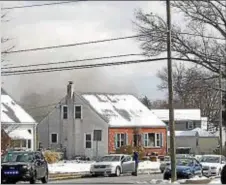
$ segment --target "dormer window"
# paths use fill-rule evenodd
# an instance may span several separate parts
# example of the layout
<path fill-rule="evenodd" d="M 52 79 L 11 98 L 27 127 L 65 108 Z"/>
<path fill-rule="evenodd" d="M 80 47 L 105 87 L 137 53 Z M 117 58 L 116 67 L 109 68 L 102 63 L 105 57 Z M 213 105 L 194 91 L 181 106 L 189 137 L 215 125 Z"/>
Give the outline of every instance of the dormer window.
<path fill-rule="evenodd" d="M 80 105 L 76 105 L 75 108 L 75 119 L 82 119 L 82 106 Z"/>
<path fill-rule="evenodd" d="M 67 119 L 68 117 L 68 109 L 67 105 L 64 105 L 62 108 L 62 115 L 63 119 Z"/>

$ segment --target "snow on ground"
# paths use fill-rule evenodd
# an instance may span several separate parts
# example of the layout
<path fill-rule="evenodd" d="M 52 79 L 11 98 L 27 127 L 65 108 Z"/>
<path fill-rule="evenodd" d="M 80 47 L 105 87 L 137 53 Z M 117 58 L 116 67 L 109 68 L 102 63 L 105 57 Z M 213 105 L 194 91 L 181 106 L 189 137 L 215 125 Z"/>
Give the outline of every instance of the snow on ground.
<path fill-rule="evenodd" d="M 49 169 L 50 173 L 72 173 L 89 172 L 90 170 L 91 164 L 95 163 L 94 162 L 94 161 L 83 162 L 73 161 L 60 161 L 59 163 L 49 164 Z M 139 163 L 139 167 L 138 170 L 149 170 L 154 171 L 152 170 L 159 171 L 160 163 L 158 162 L 144 161 Z"/>

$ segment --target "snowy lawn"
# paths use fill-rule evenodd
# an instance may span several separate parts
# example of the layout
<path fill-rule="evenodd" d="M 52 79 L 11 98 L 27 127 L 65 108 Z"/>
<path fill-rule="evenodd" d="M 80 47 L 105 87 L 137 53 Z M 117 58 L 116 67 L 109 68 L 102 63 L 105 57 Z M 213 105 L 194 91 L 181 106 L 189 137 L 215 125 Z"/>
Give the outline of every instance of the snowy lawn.
<path fill-rule="evenodd" d="M 58 173 L 78 173 L 89 172 L 90 170 L 91 164 L 95 163 L 94 162 L 94 161 L 85 162 L 71 161 L 60 161 L 60 162 L 48 165 L 49 169 L 49 171 L 51 174 Z M 160 163 L 158 162 L 144 161 L 139 163 L 139 167 L 138 170 L 144 170 L 159 171 Z"/>

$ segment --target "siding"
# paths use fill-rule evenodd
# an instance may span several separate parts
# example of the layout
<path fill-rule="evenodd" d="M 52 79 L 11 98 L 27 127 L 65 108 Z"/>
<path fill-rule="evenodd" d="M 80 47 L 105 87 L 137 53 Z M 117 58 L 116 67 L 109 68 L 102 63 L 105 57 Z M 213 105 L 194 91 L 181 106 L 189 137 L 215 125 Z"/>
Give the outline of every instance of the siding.
<path fill-rule="evenodd" d="M 218 137 L 200 137 L 199 140 L 199 153 L 202 154 L 213 154 L 213 150 L 216 149 L 219 144 L 219 140 Z"/>
<path fill-rule="evenodd" d="M 120 133 L 127 133 L 128 135 L 128 145 L 132 145 L 133 141 L 133 135 L 134 131 L 133 128 L 109 128 L 109 142 L 108 149 L 109 153 L 114 153 L 115 151 L 115 134 Z M 163 135 L 163 146 L 160 148 L 145 148 L 146 153 L 149 153 L 156 152 L 160 155 L 166 155 L 166 151 L 167 145 L 166 136 L 167 132 L 166 128 L 141 128 L 139 132 L 140 134 L 145 133 L 162 133 Z"/>
<path fill-rule="evenodd" d="M 182 131 L 189 130 L 186 125 L 187 121 L 175 121 L 175 130 Z M 193 120 L 194 125 L 195 127 L 193 128 L 201 128 L 201 120 L 195 120 L 197 121 Z M 169 126 L 168 121 L 164 121 L 168 126 Z M 190 130 L 192 130 L 191 128 Z"/>
<path fill-rule="evenodd" d="M 39 142 L 41 142 L 44 148 L 52 148 L 56 149 L 57 148 L 64 147 L 67 149 L 66 153 L 68 158 L 71 158 L 76 155 L 85 155 L 91 158 L 96 155 L 97 151 L 96 143 L 92 143 L 92 149 L 85 149 L 85 133 L 92 133 L 93 137 L 93 130 L 102 130 L 102 141 L 98 142 L 98 155 L 106 155 L 108 152 L 108 124 L 93 111 L 88 104 L 85 103 L 79 96 L 75 95 L 74 98 L 74 105 L 82 105 L 82 119 L 74 119 L 73 114 L 72 115 L 73 110 L 69 112 L 71 113 L 67 119 L 62 119 L 62 115 L 61 110 L 62 106 L 68 104 L 65 97 L 56 108 L 38 125 Z M 58 133 L 59 144 L 51 144 L 49 140 L 50 138 L 50 133 Z"/>

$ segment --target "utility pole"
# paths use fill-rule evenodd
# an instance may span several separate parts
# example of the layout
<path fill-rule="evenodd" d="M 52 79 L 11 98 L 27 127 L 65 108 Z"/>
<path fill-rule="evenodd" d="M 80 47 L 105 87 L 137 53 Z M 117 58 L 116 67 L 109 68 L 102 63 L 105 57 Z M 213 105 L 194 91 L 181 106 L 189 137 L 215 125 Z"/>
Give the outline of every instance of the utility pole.
<path fill-rule="evenodd" d="M 219 69 L 219 132 L 220 148 L 220 155 L 223 155 L 223 150 L 222 135 L 222 71 L 221 66 L 221 62 L 220 60 Z"/>
<path fill-rule="evenodd" d="M 171 182 L 173 182 L 177 180 L 176 171 L 176 159 L 175 140 L 175 133 L 174 114 L 173 95 L 173 88 L 172 69 L 171 50 L 171 17 L 170 0 L 166 0 L 166 4 L 167 20 L 167 56 L 168 60 L 167 64 L 168 72 L 168 83 L 169 103 L 169 118 L 170 136 L 170 147 L 171 165 Z"/>

